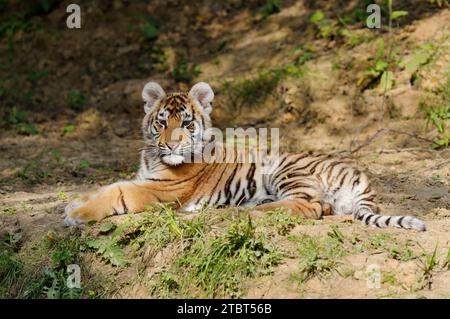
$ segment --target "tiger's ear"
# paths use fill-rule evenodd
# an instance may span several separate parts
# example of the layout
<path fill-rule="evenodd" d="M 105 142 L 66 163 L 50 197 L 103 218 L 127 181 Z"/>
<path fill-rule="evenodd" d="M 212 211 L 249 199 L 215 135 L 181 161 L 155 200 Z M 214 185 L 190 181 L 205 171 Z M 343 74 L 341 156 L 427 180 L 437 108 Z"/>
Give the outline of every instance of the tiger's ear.
<path fill-rule="evenodd" d="M 198 101 L 203 108 L 206 113 L 206 114 L 210 114 L 212 110 L 211 102 L 213 101 L 214 97 L 214 93 L 210 85 L 204 82 L 199 82 L 193 86 L 189 92 L 189 95 L 194 99 Z"/>
<path fill-rule="evenodd" d="M 145 113 L 147 113 L 151 112 L 153 108 L 159 100 L 160 100 L 165 97 L 165 93 L 161 86 L 155 82 L 148 82 L 144 87 L 142 92 L 142 96 L 145 103 L 144 107 Z"/>

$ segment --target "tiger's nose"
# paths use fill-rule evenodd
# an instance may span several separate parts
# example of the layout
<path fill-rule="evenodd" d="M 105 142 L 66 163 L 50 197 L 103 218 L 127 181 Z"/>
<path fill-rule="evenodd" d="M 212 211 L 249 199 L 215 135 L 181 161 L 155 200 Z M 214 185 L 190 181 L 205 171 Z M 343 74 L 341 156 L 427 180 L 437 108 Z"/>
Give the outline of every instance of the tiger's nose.
<path fill-rule="evenodd" d="M 174 151 L 177 147 L 178 149 L 179 143 L 166 143 L 166 145 L 169 149 L 173 151 L 173 149 Z"/>

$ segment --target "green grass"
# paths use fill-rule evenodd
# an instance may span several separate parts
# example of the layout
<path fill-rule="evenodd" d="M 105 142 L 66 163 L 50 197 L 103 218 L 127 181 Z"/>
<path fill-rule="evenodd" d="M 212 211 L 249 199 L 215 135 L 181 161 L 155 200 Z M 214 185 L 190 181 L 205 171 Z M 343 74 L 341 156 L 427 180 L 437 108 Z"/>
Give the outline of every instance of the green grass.
<path fill-rule="evenodd" d="M 300 262 L 299 267 L 299 271 L 293 274 L 293 277 L 301 283 L 303 283 L 316 276 L 322 277 L 333 271 L 339 264 L 339 260 L 348 253 L 342 242 L 343 237 L 339 230 L 335 229 L 331 231 L 327 236 L 313 236 L 304 234 L 294 239 L 298 246 L 298 251 Z"/>
<path fill-rule="evenodd" d="M 437 90 L 428 98 L 421 103 L 421 108 L 426 116 L 426 128 L 432 127 L 437 130 L 438 136 L 432 145 L 434 149 L 448 148 L 450 145 L 450 135 L 449 131 L 450 115 L 450 68 L 446 74 L 446 80 L 444 84 L 437 88 Z"/>
<path fill-rule="evenodd" d="M 420 265 L 422 273 L 422 285 L 421 289 L 426 288 L 430 290 L 432 288 L 433 278 L 433 272 L 434 268 L 438 265 L 437 252 L 437 244 L 436 246 L 432 253 L 424 253 L 423 257 L 420 260 Z"/>
<path fill-rule="evenodd" d="M 282 8 L 282 2 L 279 0 L 266 0 L 265 4 L 263 5 L 259 11 L 262 16 L 264 17 L 268 17 L 269 16 L 280 12 Z"/>
<path fill-rule="evenodd" d="M 7 125 L 14 128 L 19 134 L 28 135 L 33 135 L 38 134 L 38 131 L 34 124 L 28 120 L 28 112 L 22 111 L 15 107 L 12 107 L 7 116 L 6 121 Z"/>
<path fill-rule="evenodd" d="M 57 235 L 53 233 L 49 233 L 41 239 L 39 239 L 23 249 L 17 247 L 20 241 L 20 233 L 18 234 L 10 234 L 9 237 L 0 242 L 1 247 L 0 258 L 0 289 L 1 297 L 10 298 L 80 298 L 82 293 L 82 289 L 74 288 L 68 288 L 66 284 L 68 276 L 67 270 L 67 266 L 71 264 L 82 264 L 79 257 L 80 251 L 80 239 L 76 236 Z"/>
<path fill-rule="evenodd" d="M 152 41 L 158 38 L 159 34 L 159 23 L 152 17 L 142 17 L 141 19 L 142 21 L 139 27 L 140 34 L 142 39 L 145 41 Z"/>
<path fill-rule="evenodd" d="M 244 106 L 254 106 L 263 101 L 266 97 L 270 95 L 277 86 L 281 78 L 281 73 L 277 71 L 262 71 L 254 77 L 241 80 L 234 82 L 225 82 L 222 86 L 222 90 L 226 95 L 228 99 L 228 106 L 231 111 L 236 111 L 240 109 Z"/>
<path fill-rule="evenodd" d="M 75 111 L 81 111 L 84 107 L 86 103 L 86 98 L 83 92 L 76 90 L 70 90 L 68 94 L 67 99 L 67 103 L 70 109 L 74 110 Z"/>
<path fill-rule="evenodd" d="M 246 279 L 269 272 L 272 266 L 280 262 L 282 255 L 263 234 L 259 233 L 250 219 L 233 221 L 221 232 L 216 236 L 202 232 L 197 234 L 194 241 L 191 236 L 182 236 L 186 240 L 179 256 L 173 261 L 173 265 L 165 271 L 158 275 L 151 289 L 151 293 L 156 296 L 182 296 L 217 297 L 241 297 L 245 291 L 244 283 Z"/>
<path fill-rule="evenodd" d="M 314 221 L 305 219 L 302 215 L 294 215 L 281 209 L 278 209 L 272 212 L 268 212 L 264 217 L 260 223 L 261 226 L 271 227 L 275 228 L 278 234 L 284 236 L 288 234 L 296 225 L 309 225 L 314 224 Z"/>
<path fill-rule="evenodd" d="M 195 77 L 201 74 L 201 70 L 199 66 L 189 65 L 186 61 L 182 60 L 183 61 L 179 61 L 171 73 L 172 77 L 176 82 L 180 82 L 191 83 Z"/>

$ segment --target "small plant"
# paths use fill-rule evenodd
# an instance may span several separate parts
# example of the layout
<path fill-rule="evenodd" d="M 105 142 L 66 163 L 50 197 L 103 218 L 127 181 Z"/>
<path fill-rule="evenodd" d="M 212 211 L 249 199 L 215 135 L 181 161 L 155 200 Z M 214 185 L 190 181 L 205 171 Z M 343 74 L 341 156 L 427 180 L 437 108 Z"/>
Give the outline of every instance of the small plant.
<path fill-rule="evenodd" d="M 381 275 L 382 280 L 381 283 L 384 284 L 395 285 L 398 281 L 396 276 L 395 275 L 395 274 L 388 272 L 382 272 L 382 277 Z"/>
<path fill-rule="evenodd" d="M 142 17 L 142 22 L 139 28 L 141 36 L 145 41 L 152 41 L 159 37 L 159 23 L 152 17 Z"/>
<path fill-rule="evenodd" d="M 113 265 L 118 267 L 122 267 L 126 264 L 125 257 L 122 248 L 115 242 L 114 237 L 99 237 L 99 238 L 88 240 L 86 242 L 86 246 L 91 249 L 92 249 L 99 255 L 104 259 L 109 261 Z"/>
<path fill-rule="evenodd" d="M 445 268 L 446 266 L 449 270 L 450 268 L 450 247 L 449 247 L 447 252 L 447 256 L 446 254 L 443 266 Z"/>
<path fill-rule="evenodd" d="M 18 258 L 16 252 L 18 244 L 21 238 L 21 233 L 16 233 L 12 234 L 8 232 L 5 237 L 0 240 L 0 297 L 4 298 L 9 296 L 10 292 L 8 289 L 10 287 L 16 282 L 22 270 L 23 266 L 21 262 Z"/>
<path fill-rule="evenodd" d="M 436 149 L 441 148 L 445 148 L 449 147 L 450 143 L 450 135 L 448 135 L 447 130 L 448 121 L 450 120 L 450 102 L 448 105 L 439 107 L 439 106 L 435 107 L 431 107 L 425 108 L 427 119 L 426 125 L 428 126 L 431 124 L 436 128 L 440 136 L 435 142 L 432 147 Z"/>
<path fill-rule="evenodd" d="M 255 227 L 250 220 L 239 220 L 231 223 L 224 232 L 215 237 L 201 235 L 182 251 L 181 256 L 174 261 L 174 266 L 160 276 L 156 284 L 152 290 L 155 294 L 159 288 L 169 293 L 173 289 L 172 293 L 182 293 L 183 291 L 201 289 L 200 295 L 210 297 L 223 297 L 227 296 L 238 297 L 242 295 L 242 284 L 244 279 L 268 271 L 271 266 L 277 264 L 280 260 L 282 254 L 267 242 L 267 238 L 257 232 Z"/>
<path fill-rule="evenodd" d="M 288 234 L 296 225 L 305 224 L 312 224 L 313 222 L 299 215 L 294 215 L 282 209 L 278 209 L 265 215 L 261 223 L 262 225 L 266 226 L 275 227 L 278 234 L 284 236 Z"/>
<path fill-rule="evenodd" d="M 295 240 L 298 244 L 298 250 L 300 259 L 299 272 L 293 275 L 297 280 L 301 283 L 303 283 L 315 276 L 322 276 L 332 271 L 338 264 L 338 260 L 347 254 L 341 241 L 343 235 L 335 229 L 327 237 L 303 235 Z"/>
<path fill-rule="evenodd" d="M 47 70 L 43 70 L 41 71 L 33 71 L 28 74 L 27 79 L 32 82 L 34 83 L 37 82 L 42 79 L 48 77 L 49 73 Z"/>
<path fill-rule="evenodd" d="M 411 75 L 411 81 L 414 82 L 417 76 L 416 74 L 419 69 L 430 62 L 432 58 L 436 52 L 437 48 L 433 45 L 429 43 L 422 45 L 414 50 L 411 55 L 410 59 L 407 61 L 401 61 L 399 64 L 400 67 L 404 67 Z"/>
<path fill-rule="evenodd" d="M 424 256 L 421 260 L 422 278 L 423 284 L 422 288 L 428 287 L 426 288 L 431 289 L 432 284 L 433 280 L 432 279 L 433 275 L 432 272 L 435 267 L 438 263 L 437 258 L 437 244 L 434 250 L 431 254 L 424 254 Z"/>
<path fill-rule="evenodd" d="M 271 94 L 278 84 L 282 74 L 280 71 L 274 70 L 260 72 L 256 77 L 255 77 L 239 81 L 234 83 L 226 82 L 223 84 L 222 89 L 228 97 L 230 109 L 234 111 L 238 110 L 245 105 L 255 105 L 264 100 L 267 96 Z"/>
<path fill-rule="evenodd" d="M 67 124 L 69 125 L 64 126 L 62 134 L 64 136 L 72 134 L 76 130 L 76 126 L 72 124 Z"/>
<path fill-rule="evenodd" d="M 75 111 L 79 111 L 82 110 L 85 105 L 86 101 L 86 99 L 85 95 L 81 92 L 77 90 L 71 90 L 68 94 L 68 103 L 67 101 L 69 108 L 70 108 Z"/>
<path fill-rule="evenodd" d="M 273 14 L 275 14 L 280 12 L 282 8 L 282 5 L 280 0 L 266 0 L 266 2 L 262 8 L 261 7 L 260 12 L 263 17 L 267 17 Z"/>
<path fill-rule="evenodd" d="M 68 195 L 63 191 L 59 191 L 57 195 L 58 199 L 59 200 L 60 200 L 64 201 L 68 199 Z"/>
<path fill-rule="evenodd" d="M 79 166 L 78 166 L 80 170 L 84 170 L 88 169 L 91 165 L 89 161 L 88 160 L 84 160 L 84 159 L 80 161 Z"/>
<path fill-rule="evenodd" d="M 201 70 L 199 66 L 196 66 L 190 65 L 185 61 L 180 61 L 172 71 L 172 75 L 173 79 L 177 82 L 182 82 L 191 83 L 194 78 L 195 77 L 201 74 Z"/>
<path fill-rule="evenodd" d="M 431 124 L 438 132 L 438 136 L 432 146 L 434 149 L 447 148 L 450 146 L 450 134 L 448 133 L 448 129 L 450 117 L 450 69 L 446 75 L 446 82 L 438 88 L 436 93 L 427 98 L 427 101 L 421 103 L 421 107 L 426 115 L 426 128 Z"/>
<path fill-rule="evenodd" d="M 337 29 L 336 22 L 330 19 L 326 19 L 324 12 L 320 10 L 318 10 L 314 12 L 314 13 L 310 18 L 310 22 L 311 22 L 316 25 L 318 31 L 317 32 L 318 37 L 327 38 L 333 37 L 337 35 Z"/>
<path fill-rule="evenodd" d="M 8 114 L 6 121 L 7 124 L 15 128 L 19 134 L 29 135 L 33 135 L 38 134 L 38 131 L 34 125 L 28 121 L 28 115 L 25 111 L 21 111 L 19 110 L 15 107 L 13 107 Z"/>

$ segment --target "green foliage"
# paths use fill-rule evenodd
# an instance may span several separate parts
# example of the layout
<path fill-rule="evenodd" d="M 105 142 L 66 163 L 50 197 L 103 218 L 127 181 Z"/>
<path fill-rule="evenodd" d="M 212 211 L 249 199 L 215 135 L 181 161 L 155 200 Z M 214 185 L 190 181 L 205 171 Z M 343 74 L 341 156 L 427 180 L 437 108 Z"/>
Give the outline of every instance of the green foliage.
<path fill-rule="evenodd" d="M 25 123 L 27 119 L 27 114 L 25 111 L 21 111 L 19 110 L 15 107 L 13 107 L 9 113 L 7 117 L 7 123 L 11 125 L 15 125 L 23 123 Z"/>
<path fill-rule="evenodd" d="M 21 238 L 21 233 L 7 233 L 4 238 L 0 239 L 0 298 L 8 297 L 10 293 L 8 289 L 17 279 L 19 277 L 22 270 L 23 266 L 22 262 L 17 258 L 16 251 L 20 242 Z"/>
<path fill-rule="evenodd" d="M 64 201 L 68 199 L 68 195 L 63 191 L 59 191 L 57 196 L 58 198 L 58 200 L 60 200 Z"/>
<path fill-rule="evenodd" d="M 28 116 L 27 112 L 18 110 L 16 107 L 12 107 L 6 118 L 6 123 L 10 126 L 14 127 L 17 131 L 20 134 L 29 135 L 33 135 L 38 134 L 38 131 L 34 125 L 28 121 Z"/>
<path fill-rule="evenodd" d="M 0 242 L 0 279 L 0 296 L 10 298 L 14 297 L 25 298 L 80 298 L 82 293 L 82 289 L 72 288 L 68 288 L 66 283 L 68 277 L 67 266 L 71 264 L 80 264 L 79 256 L 80 248 L 80 242 L 78 237 L 69 237 L 63 236 L 50 232 L 43 239 L 36 242 L 28 253 L 22 253 L 17 246 L 20 239 L 20 234 L 9 234 L 10 239 L 6 239 Z M 14 249 L 12 245 L 16 246 Z"/>
<path fill-rule="evenodd" d="M 303 235 L 295 239 L 298 245 L 298 251 L 300 259 L 299 272 L 293 276 L 301 283 L 303 283 L 315 276 L 323 276 L 335 269 L 338 264 L 339 259 L 347 254 L 342 242 L 343 236 L 337 229 L 333 229 L 326 237 L 320 236 Z"/>
<path fill-rule="evenodd" d="M 40 183 L 46 178 L 50 176 L 50 173 L 42 167 L 42 166 L 35 162 L 32 162 L 27 164 L 24 168 L 18 171 L 17 176 L 18 177 L 22 179 L 28 184 L 35 184 Z"/>
<path fill-rule="evenodd" d="M 69 125 L 64 126 L 62 134 L 63 136 L 71 134 L 76 130 L 76 126 L 72 124 L 67 124 Z"/>
<path fill-rule="evenodd" d="M 442 86 L 437 89 L 437 93 L 428 100 L 421 103 L 421 107 L 426 115 L 426 125 L 428 128 L 431 124 L 438 132 L 438 136 L 432 145 L 432 147 L 436 149 L 443 148 L 448 148 L 450 145 L 450 135 L 448 131 L 450 116 L 450 69 L 447 73 L 447 80 Z"/>
<path fill-rule="evenodd" d="M 26 184 L 30 185 L 42 183 L 46 179 L 53 176 L 51 172 L 60 167 L 64 164 L 64 160 L 59 151 L 60 150 L 54 149 L 49 152 L 49 149 L 44 149 L 34 158 L 29 161 L 24 167 L 17 172 L 17 177 L 21 178 Z"/>
<path fill-rule="evenodd" d="M 434 4 L 438 6 L 439 7 L 446 6 L 444 5 L 449 5 L 449 1 L 447 0 L 427 0 L 430 4 Z"/>
<path fill-rule="evenodd" d="M 68 94 L 67 101 L 68 105 L 71 109 L 75 111 L 79 111 L 82 110 L 85 105 L 86 101 L 86 99 L 85 95 L 81 92 L 77 90 L 70 90 Z"/>
<path fill-rule="evenodd" d="M 93 239 L 86 241 L 86 246 L 92 249 L 99 255 L 104 259 L 109 261 L 112 265 L 120 267 L 124 266 L 126 263 L 124 254 L 122 250 L 115 241 L 114 238 L 106 237 L 101 237 L 99 238 Z"/>
<path fill-rule="evenodd" d="M 264 100 L 267 96 L 271 94 L 278 84 L 279 80 L 281 79 L 282 73 L 278 70 L 272 70 L 268 71 L 263 71 L 256 75 L 255 77 L 241 80 L 234 83 L 229 82 L 225 82 L 222 87 L 223 92 L 227 95 L 230 109 L 234 111 L 238 110 L 243 106 L 255 105 Z M 297 67 L 293 64 L 291 69 L 290 67 L 288 72 L 297 72 Z"/>
<path fill-rule="evenodd" d="M 260 14 L 264 17 L 266 17 L 273 14 L 278 13 L 280 12 L 282 8 L 282 4 L 280 0 L 266 0 L 266 2 L 262 8 L 260 10 Z"/>
<path fill-rule="evenodd" d="M 329 19 L 326 18 L 324 13 L 320 10 L 318 10 L 314 12 L 314 13 L 310 18 L 310 22 L 311 22 L 316 25 L 317 29 L 317 33 L 318 37 L 325 38 L 327 38 L 336 36 L 337 32 L 337 25 L 336 21 Z"/>
<path fill-rule="evenodd" d="M 405 62 L 406 61 L 401 61 L 399 64 L 400 67 L 404 67 L 411 75 L 412 81 L 414 81 L 418 70 L 429 63 L 436 52 L 437 48 L 432 44 L 428 43 L 420 46 L 413 51 L 409 60 Z"/>
<path fill-rule="evenodd" d="M 201 70 L 199 66 L 196 66 L 190 65 L 185 61 L 180 61 L 175 67 L 172 71 L 172 75 L 173 79 L 177 82 L 182 82 L 191 83 L 194 78 L 195 77 L 201 74 Z"/>
<path fill-rule="evenodd" d="M 33 71 L 28 74 L 27 79 L 32 82 L 34 83 L 37 82 L 42 79 L 48 77 L 49 73 L 47 70 L 42 70 L 40 71 Z"/>
<path fill-rule="evenodd" d="M 203 294 L 207 297 L 222 297 L 226 296 L 239 297 L 242 293 L 241 287 L 243 279 L 247 277 L 252 277 L 263 271 L 267 271 L 273 265 L 277 264 L 281 259 L 281 253 L 268 243 L 267 238 L 261 234 L 257 233 L 255 227 L 250 220 L 240 220 L 232 223 L 222 234 L 215 238 L 200 237 L 189 247 L 183 250 L 182 255 L 176 260 L 172 271 L 167 272 L 160 276 L 158 287 L 165 283 L 167 290 L 173 289 L 177 290 L 180 287 L 201 288 Z"/>
<path fill-rule="evenodd" d="M 283 236 L 288 234 L 296 225 L 313 224 L 313 221 L 305 219 L 302 215 L 294 215 L 282 209 L 278 209 L 274 211 L 267 213 L 262 220 L 261 225 L 265 226 L 274 227 L 279 235 Z"/>
<path fill-rule="evenodd" d="M 146 41 L 152 41 L 158 38 L 159 34 L 159 23 L 152 17 L 142 17 L 142 22 L 139 27 L 140 33 L 142 38 Z"/>
<path fill-rule="evenodd" d="M 79 166 L 78 166 L 80 170 L 84 170 L 88 169 L 91 165 L 89 161 L 87 160 L 82 159 L 79 164 Z"/>
<path fill-rule="evenodd" d="M 437 254 L 437 245 L 432 253 L 425 253 L 423 257 L 420 261 L 420 264 L 422 272 L 422 278 L 423 284 L 422 288 L 426 287 L 429 289 L 431 289 L 433 273 L 434 268 L 438 265 Z"/>
<path fill-rule="evenodd" d="M 399 10 L 397 11 L 392 11 L 390 15 L 391 22 L 392 21 L 393 21 L 401 17 L 408 15 L 408 12 L 406 11 Z"/>

